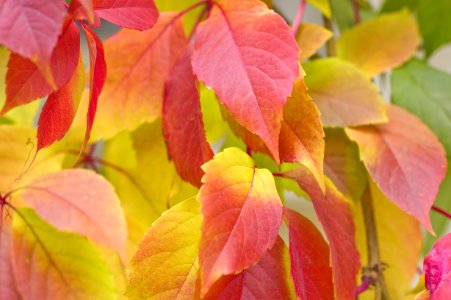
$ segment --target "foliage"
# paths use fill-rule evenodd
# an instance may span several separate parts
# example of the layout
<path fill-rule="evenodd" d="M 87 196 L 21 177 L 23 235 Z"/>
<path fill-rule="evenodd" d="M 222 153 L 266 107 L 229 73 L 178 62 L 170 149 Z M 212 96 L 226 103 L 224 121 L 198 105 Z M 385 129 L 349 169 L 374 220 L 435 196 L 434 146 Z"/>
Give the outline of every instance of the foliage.
<path fill-rule="evenodd" d="M 0 0 L 0 209 L 0 300 L 33 299 L 351 299 L 447 299 L 451 297 L 451 235 L 446 233 L 450 191 L 447 159 L 451 153 L 450 119 L 451 75 L 433 68 L 427 60 L 440 47 L 450 42 L 448 0 L 385 1 L 379 12 L 364 0 L 301 0 L 291 28 L 279 13 L 277 5 L 268 0 L 46 0 Z M 301 21 L 307 4 L 324 16 L 324 24 L 312 24 Z M 119 31 L 103 41 L 96 32 L 107 21 L 120 27 Z M 380 82 L 391 72 L 391 99 L 384 99 Z M 304 201 L 309 199 L 314 215 L 291 203 Z M 424 277 L 414 282 L 422 254 L 424 258 Z M 434 232 L 438 238 L 430 253 Z M 90 60 L 86 69 L 83 51 Z M 85 39 L 87 50 L 79 47 Z"/>

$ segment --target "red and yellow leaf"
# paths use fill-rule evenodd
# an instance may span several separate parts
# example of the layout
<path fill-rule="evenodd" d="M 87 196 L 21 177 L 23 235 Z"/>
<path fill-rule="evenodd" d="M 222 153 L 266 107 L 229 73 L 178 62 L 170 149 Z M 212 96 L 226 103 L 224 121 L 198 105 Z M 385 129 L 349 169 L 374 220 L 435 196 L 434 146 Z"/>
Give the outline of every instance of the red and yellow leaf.
<path fill-rule="evenodd" d="M 85 236 L 98 243 L 114 250 L 126 260 L 125 249 L 127 236 L 125 219 L 118 199 L 111 185 L 99 175 L 87 170 L 76 169 L 61 171 L 35 179 L 25 187 L 22 193 L 25 203 L 34 208 L 42 218 L 60 230 L 72 231 Z"/>
<path fill-rule="evenodd" d="M 199 26 L 196 36 L 195 49 L 193 56 L 193 69 L 198 78 L 208 86 L 214 89 L 220 101 L 237 121 L 252 133 L 262 138 L 274 159 L 279 160 L 278 144 L 284 105 L 287 97 L 291 94 L 292 86 L 299 74 L 298 58 L 299 50 L 288 26 L 280 16 L 268 9 L 264 3 L 256 0 L 228 0 L 215 3 L 208 19 Z"/>
<path fill-rule="evenodd" d="M 202 217 L 200 213 L 200 203 L 193 197 L 175 206 L 163 214 L 150 228 L 141 242 L 138 249 L 131 262 L 132 267 L 129 284 L 126 295 L 131 299 L 193 299 L 195 293 L 197 276 L 199 267 L 198 256 L 198 248 L 201 232 Z"/>
<path fill-rule="evenodd" d="M 284 118 L 281 129 L 279 148 L 281 162 L 297 162 L 302 164 L 308 168 L 312 173 L 320 186 L 324 190 L 323 160 L 324 158 L 324 134 L 320 118 L 320 113 L 309 95 L 303 79 L 298 79 L 295 83 L 292 94 L 288 99 L 284 109 Z"/>
<path fill-rule="evenodd" d="M 284 208 L 283 214 L 288 224 L 289 234 L 289 245 L 291 264 L 291 272 L 297 296 L 301 299 L 334 299 L 334 290 L 332 276 L 332 270 L 330 264 L 330 251 L 329 246 L 313 223 L 300 214 L 287 208 Z"/>
<path fill-rule="evenodd" d="M 75 117 L 84 87 L 84 67 L 81 55 L 80 57 L 78 66 L 69 82 L 59 90 L 49 96 L 43 108 L 39 118 L 37 132 L 37 151 L 50 145 L 63 138 L 70 127 Z"/>
<path fill-rule="evenodd" d="M 32 61 L 12 53 L 8 65 L 8 70 L 6 80 L 6 90 L 7 98 L 0 114 L 3 114 L 15 107 L 49 95 L 53 92 L 53 88 L 47 81 Z M 75 22 L 71 21 L 64 29 L 53 52 L 49 61 L 49 66 L 52 71 L 57 89 L 60 88 L 68 83 L 76 69 L 79 60 L 80 50 L 80 34 Z"/>
<path fill-rule="evenodd" d="M 96 14 L 100 17 L 119 26 L 133 29 L 142 30 L 149 29 L 154 26 L 157 21 L 159 14 L 153 0 L 91 0 Z"/>
<path fill-rule="evenodd" d="M 288 270 L 285 268 L 285 264 L 287 253 L 285 244 L 281 238 L 278 238 L 273 247 L 264 254 L 259 262 L 251 267 L 236 275 L 229 275 L 221 277 L 211 288 L 207 294 L 203 299 L 208 300 L 263 300 L 286 299 L 292 299 L 290 290 Z"/>
<path fill-rule="evenodd" d="M 213 158 L 213 152 L 207 141 L 201 112 L 199 92 L 197 88 L 195 78 L 192 70 L 190 58 L 192 51 L 189 47 L 180 57 L 166 82 L 165 87 L 163 106 L 163 126 L 166 143 L 170 157 L 174 162 L 180 176 L 194 185 L 200 188 L 202 175 L 201 165 Z"/>
<path fill-rule="evenodd" d="M 213 160 L 203 166 L 205 174 L 202 179 L 203 185 L 200 191 L 199 198 L 202 204 L 202 211 L 204 218 L 204 222 L 202 226 L 202 236 L 199 251 L 200 266 L 202 279 L 202 296 L 206 293 L 214 283 L 223 275 L 237 274 L 255 263 L 272 247 L 276 240 L 282 217 L 282 205 L 276 190 L 273 175 L 266 169 L 257 169 L 252 159 L 238 148 L 229 148 L 215 156 Z"/>
<path fill-rule="evenodd" d="M 327 29 L 323 27 L 313 23 L 303 23 L 299 28 L 299 30 L 296 35 L 296 39 L 300 49 L 301 50 L 300 59 L 302 61 L 308 58 L 317 52 L 333 35 L 333 33 Z"/>
<path fill-rule="evenodd" d="M 351 300 L 355 299 L 355 295 L 357 275 L 360 268 L 360 259 L 354 237 L 355 233 L 352 210 L 350 204 L 346 199 L 336 188 L 330 180 L 326 177 L 326 193 L 324 195 L 311 173 L 305 168 L 301 167 L 283 173 L 287 176 L 295 180 L 299 185 L 311 198 L 317 216 L 324 230 L 330 245 L 333 277 L 336 299 Z"/>
<path fill-rule="evenodd" d="M 429 216 L 430 209 L 437 195 L 439 186 L 446 173 L 447 165 L 445 150 L 431 130 L 418 119 L 406 111 L 396 106 L 390 105 L 387 109 L 390 123 L 379 125 L 362 127 L 351 129 L 346 129 L 347 135 L 359 145 L 360 157 L 374 180 L 384 194 L 401 209 L 417 218 L 429 231 L 433 232 Z"/>
<path fill-rule="evenodd" d="M 431 300 L 440 300 L 449 299 L 451 295 L 451 232 L 438 240 L 429 254 L 425 257 L 424 262 L 425 281 L 427 290 L 429 290 Z"/>
<path fill-rule="evenodd" d="M 402 64 L 415 54 L 420 41 L 420 37 L 415 20 L 410 14 L 408 10 L 402 10 L 397 12 L 388 14 L 384 14 L 364 22 L 349 30 L 344 32 L 337 41 L 337 56 L 353 63 L 361 69 L 368 77 L 372 77 L 378 74 L 389 70 Z"/>
<path fill-rule="evenodd" d="M 94 129 L 96 138 L 110 138 L 117 133 L 125 129 L 133 130 L 146 121 L 152 121 L 161 115 L 164 86 L 165 81 L 182 51 L 186 48 L 187 42 L 180 19 L 174 20 L 175 13 L 161 14 L 158 22 L 152 29 L 142 32 L 126 29 L 122 30 L 105 42 L 105 54 L 108 71 L 108 77 L 98 103 L 98 112 Z M 122 121 L 112 124 L 113 119 L 119 119 Z"/>
<path fill-rule="evenodd" d="M 327 58 L 312 61 L 307 63 L 303 66 L 306 73 L 305 81 L 309 89 L 309 93 L 318 107 L 321 114 L 321 120 L 324 126 L 353 126 L 386 122 L 387 118 L 384 103 L 377 89 L 363 73 L 351 63 L 335 58 Z"/>
<path fill-rule="evenodd" d="M 50 64 L 52 53 L 57 43 L 59 35 L 63 27 L 64 20 L 66 13 L 65 2 L 62 0 L 50 0 L 37 2 L 34 0 L 0 0 L 0 44 L 4 45 L 13 52 L 36 63 L 41 71 L 47 79 L 52 78 Z"/>

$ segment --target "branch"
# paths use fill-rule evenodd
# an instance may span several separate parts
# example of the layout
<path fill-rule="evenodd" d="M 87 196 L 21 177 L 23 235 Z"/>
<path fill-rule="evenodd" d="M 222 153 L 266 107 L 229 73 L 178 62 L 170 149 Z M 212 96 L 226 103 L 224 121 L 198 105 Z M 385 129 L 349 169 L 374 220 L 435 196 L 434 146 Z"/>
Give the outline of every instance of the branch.
<path fill-rule="evenodd" d="M 368 185 L 367 186 L 361 200 L 361 204 L 365 226 L 366 238 L 367 244 L 368 260 L 367 267 L 363 268 L 363 277 L 369 278 L 375 287 L 375 300 L 388 300 L 390 299 L 385 281 L 383 276 L 384 266 L 381 261 L 380 256 L 375 218 L 372 195 Z"/>

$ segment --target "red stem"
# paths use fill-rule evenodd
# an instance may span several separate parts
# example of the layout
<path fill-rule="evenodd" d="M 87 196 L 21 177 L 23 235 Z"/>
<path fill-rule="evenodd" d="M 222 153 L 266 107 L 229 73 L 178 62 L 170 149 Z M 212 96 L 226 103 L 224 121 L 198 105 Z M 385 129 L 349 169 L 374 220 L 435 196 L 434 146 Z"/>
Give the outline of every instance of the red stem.
<path fill-rule="evenodd" d="M 355 293 L 355 297 L 359 296 L 360 294 L 364 292 L 370 287 L 371 283 L 371 279 L 367 277 L 363 277 L 362 282 L 362 284 L 357 287 Z"/>
<path fill-rule="evenodd" d="M 292 25 L 292 32 L 293 36 L 295 36 L 302 21 L 303 16 L 305 11 L 306 4 L 306 0 L 300 0 L 300 1 L 297 13 L 294 21 Z"/>
<path fill-rule="evenodd" d="M 449 219 L 451 219 L 451 213 L 448 212 L 441 208 L 436 206 L 432 206 L 432 210 L 433 210 L 438 213 L 448 218 Z"/>
<path fill-rule="evenodd" d="M 353 0 L 352 3 L 353 3 L 354 17 L 355 24 L 356 24 L 360 23 L 361 19 L 359 7 L 358 0 Z"/>

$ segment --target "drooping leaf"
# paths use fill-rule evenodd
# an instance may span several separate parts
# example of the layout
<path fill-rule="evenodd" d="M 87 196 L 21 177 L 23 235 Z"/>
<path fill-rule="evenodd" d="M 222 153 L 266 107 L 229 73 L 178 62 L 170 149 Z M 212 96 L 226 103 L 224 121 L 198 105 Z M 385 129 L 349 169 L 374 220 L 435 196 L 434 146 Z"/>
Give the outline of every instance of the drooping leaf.
<path fill-rule="evenodd" d="M 291 91 L 293 84 L 299 73 L 298 59 L 299 50 L 288 26 L 281 17 L 268 9 L 266 5 L 256 0 L 229 0 L 215 3 L 207 20 L 200 24 L 196 34 L 195 49 L 193 56 L 193 69 L 198 78 L 208 86 L 213 88 L 221 102 L 238 122 L 251 132 L 262 138 L 275 160 L 279 161 L 278 143 L 284 104 Z"/>
<path fill-rule="evenodd" d="M 289 277 L 287 268 L 285 268 L 286 257 L 288 256 L 285 244 L 281 238 L 278 238 L 273 247 L 264 254 L 258 263 L 236 275 L 229 275 L 221 277 L 211 288 L 207 294 L 203 299 L 208 300 L 262 300 L 285 299 L 293 299 L 290 293 Z"/>
<path fill-rule="evenodd" d="M 37 151 L 50 145 L 63 138 L 66 133 L 69 129 L 73 121 L 78 108 L 84 86 L 84 64 L 80 55 L 79 63 L 70 81 L 58 91 L 51 94 L 43 107 L 39 118 L 37 132 Z"/>
<path fill-rule="evenodd" d="M 430 300 L 438 300 L 449 299 L 451 295 L 451 233 L 449 233 L 436 242 L 432 250 L 424 259 L 424 267 L 426 288 L 430 291 L 431 296 Z"/>
<path fill-rule="evenodd" d="M 374 211 L 377 235 L 381 260 L 387 267 L 384 271 L 384 277 L 390 296 L 394 299 L 403 299 L 409 291 L 413 280 L 417 272 L 417 264 L 421 254 L 422 236 L 419 223 L 414 217 L 407 214 L 401 210 L 395 205 L 389 201 L 377 187 L 373 181 L 369 180 L 370 194 L 373 200 Z M 364 221 L 361 207 L 355 208 L 356 240 L 359 250 L 363 262 L 367 262 L 367 245 Z M 375 299 L 374 291 L 370 289 L 359 297 L 363 300 Z"/>
<path fill-rule="evenodd" d="M 53 92 L 52 86 L 48 83 L 35 64 L 30 60 L 13 53 L 8 64 L 8 68 L 6 80 L 6 92 L 7 98 L 0 114 L 3 114 L 15 107 L 49 95 Z M 49 66 L 52 71 L 57 89 L 60 88 L 68 83 L 76 69 L 79 60 L 80 50 L 80 35 L 75 22 L 71 21 L 64 29 L 49 60 Z"/>
<path fill-rule="evenodd" d="M 33 164 L 25 174 L 21 174 L 28 165 L 35 151 L 36 139 L 36 131 L 29 127 L 10 125 L 0 125 L 0 153 L 0 193 L 4 194 L 16 188 L 24 185 L 31 180 L 44 174 L 58 171 L 61 167 L 62 155 L 56 155 L 49 150 L 45 149 L 39 152 Z"/>
<path fill-rule="evenodd" d="M 308 58 L 317 52 L 324 44 L 327 41 L 332 37 L 333 33 L 325 28 L 316 24 L 312 23 L 303 23 L 299 28 L 296 38 L 298 44 L 301 51 L 300 56 L 300 60 L 302 61 Z"/>
<path fill-rule="evenodd" d="M 369 78 L 400 65 L 414 55 L 419 44 L 420 39 L 416 23 L 414 19 L 406 9 L 399 12 L 384 14 L 362 23 L 351 29 L 344 32 L 337 41 L 337 55 L 341 58 L 350 61 L 360 68 Z"/>
<path fill-rule="evenodd" d="M 290 170 L 284 173 L 287 177 L 294 179 L 304 191 L 308 194 L 312 201 L 317 216 L 324 230 L 330 245 L 331 255 L 331 261 L 335 293 L 336 299 L 352 300 L 355 299 L 355 295 L 357 275 L 360 268 L 360 259 L 354 237 L 355 233 L 355 228 L 352 216 L 352 212 L 350 204 L 346 199 L 336 188 L 330 180 L 326 177 L 326 194 L 322 192 L 314 178 L 306 168 L 302 167 Z"/>
<path fill-rule="evenodd" d="M 331 16 L 331 9 L 329 0 L 307 0 L 307 2 L 313 6 L 321 12 L 325 17 L 330 18 Z"/>
<path fill-rule="evenodd" d="M 89 51 L 90 63 L 90 93 L 88 109 L 86 117 L 86 129 L 84 141 L 82 146 L 82 150 L 89 141 L 97 110 L 98 98 L 103 88 L 106 78 L 107 72 L 104 51 L 102 42 L 95 32 L 88 26 L 82 23 L 81 24 L 86 37 Z"/>
<path fill-rule="evenodd" d="M 152 29 L 142 32 L 124 29 L 105 42 L 105 54 L 109 76 L 108 77 L 98 103 L 98 113 L 96 117 L 96 125 L 93 129 L 95 138 L 110 138 L 117 133 L 125 129 L 133 130 L 146 121 L 152 121 L 161 115 L 161 110 L 163 97 L 164 83 L 179 56 L 186 47 L 187 42 L 180 19 L 173 21 L 175 13 L 161 14 L 158 22 Z M 113 119 L 120 119 L 122 122 L 110 123 Z"/>
<path fill-rule="evenodd" d="M 129 285 L 127 291 L 127 296 L 131 299 L 192 299 L 195 293 L 197 274 L 199 268 L 198 257 L 198 248 L 201 232 L 202 217 L 200 213 L 200 203 L 193 197 L 175 206 L 163 214 L 150 228 L 147 232 L 131 262 L 132 268 Z"/>
<path fill-rule="evenodd" d="M 58 172 L 38 178 L 26 185 L 22 193 L 25 203 L 33 207 L 41 217 L 55 227 L 61 230 L 71 231 L 88 237 L 89 239 L 116 251 L 125 259 L 126 233 L 126 224 L 119 200 L 110 184 L 100 176 L 90 171 L 79 169 L 72 169 Z"/>
<path fill-rule="evenodd" d="M 62 29 L 66 12 L 63 0 L 50 0 L 39 2 L 32 0 L 0 0 L 0 44 L 4 45 L 13 52 L 36 63 L 46 79 L 52 79 L 52 68 L 49 66 L 53 50 L 57 43 L 58 37 Z"/>
<path fill-rule="evenodd" d="M 133 29 L 142 30 L 149 29 L 154 26 L 157 21 L 159 14 L 153 0 L 91 0 L 96 14 L 100 17 L 119 26 Z"/>
<path fill-rule="evenodd" d="M 351 199 L 357 202 L 360 199 L 367 184 L 365 167 L 364 167 L 359 158 L 358 146 L 355 143 L 351 142 L 342 129 L 326 129 L 324 164 L 324 172 L 332 181 L 340 192 L 349 199 Z"/>
<path fill-rule="evenodd" d="M 365 126 L 353 129 L 345 129 L 348 136 L 358 144 L 361 158 L 372 177 L 378 186 L 387 197 L 404 211 L 416 217 L 429 231 L 433 232 L 430 221 L 429 212 L 437 194 L 439 186 L 446 173 L 447 163 L 443 147 L 433 133 L 416 117 L 396 106 L 390 105 L 387 109 L 390 122 L 386 124 L 371 126 Z"/>
<path fill-rule="evenodd" d="M 116 299 L 117 295 L 112 274 L 99 252 L 88 240 L 75 234 L 59 231 L 40 219 L 34 211 L 29 209 L 21 209 L 14 215 L 13 232 L 13 265 L 16 282 L 21 295 L 25 299 L 44 299 L 49 295 L 55 299 Z"/>
<path fill-rule="evenodd" d="M 417 12 L 417 17 L 421 33 L 426 54 L 426 56 L 430 56 L 435 51 L 442 46 L 451 42 L 451 31 L 446 29 L 451 28 L 451 2 L 446 0 L 435 0 L 432 5 L 431 2 L 426 0 L 419 0 L 419 6 Z"/>
<path fill-rule="evenodd" d="M 291 263 L 291 273 L 296 291 L 297 296 L 301 299 L 334 299 L 334 290 L 332 278 L 332 270 L 330 264 L 330 250 L 328 245 L 316 227 L 306 218 L 300 214 L 287 208 L 284 208 L 283 214 L 288 223 L 289 233 L 289 244 Z"/>
<path fill-rule="evenodd" d="M 214 156 L 213 160 L 202 166 L 205 174 L 202 179 L 203 185 L 200 191 L 199 198 L 202 204 L 202 213 L 204 217 L 204 222 L 202 226 L 202 236 L 199 248 L 200 267 L 202 276 L 202 296 L 206 293 L 209 289 L 221 276 L 238 273 L 256 263 L 275 242 L 282 219 L 282 205 L 276 190 L 272 174 L 267 169 L 257 169 L 252 159 L 238 148 L 229 148 Z"/>
<path fill-rule="evenodd" d="M 312 172 L 322 189 L 324 189 L 323 162 L 324 154 L 324 134 L 320 118 L 320 114 L 315 104 L 307 93 L 307 89 L 303 79 L 298 79 L 294 85 L 292 94 L 288 99 L 284 109 L 284 117 L 281 129 L 279 145 L 280 159 L 283 162 L 295 162 L 303 164 Z"/>
<path fill-rule="evenodd" d="M 324 126 L 354 126 L 366 124 L 382 123 L 387 120 L 384 103 L 377 89 L 366 77 L 362 72 L 351 63 L 335 58 L 327 58 L 312 61 L 303 65 L 305 71 L 307 75 L 305 78 L 310 94 L 321 113 L 321 120 Z"/>
<path fill-rule="evenodd" d="M 16 284 L 15 279 L 13 275 L 13 271 L 11 259 L 12 255 L 12 240 L 11 227 L 8 221 L 2 214 L 0 216 L 0 300 L 20 300 L 21 298 L 18 290 Z M 1 209 L 10 209 L 5 207 L 4 207 Z"/>
<path fill-rule="evenodd" d="M 166 82 L 163 103 L 163 126 L 166 143 L 170 157 L 174 162 L 178 172 L 183 179 L 188 181 L 200 188 L 202 175 L 201 165 L 213 158 L 213 152 L 207 141 L 204 127 L 202 117 L 199 94 L 190 61 L 192 50 L 188 47 L 185 52 L 180 57 Z"/>

